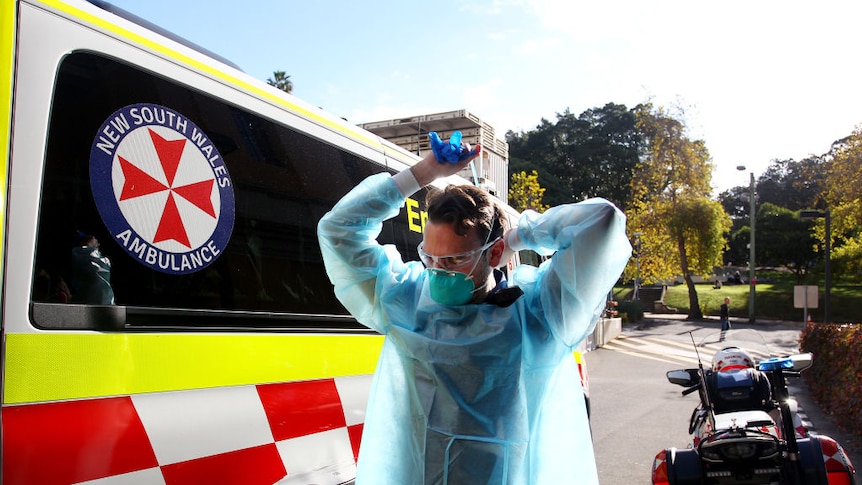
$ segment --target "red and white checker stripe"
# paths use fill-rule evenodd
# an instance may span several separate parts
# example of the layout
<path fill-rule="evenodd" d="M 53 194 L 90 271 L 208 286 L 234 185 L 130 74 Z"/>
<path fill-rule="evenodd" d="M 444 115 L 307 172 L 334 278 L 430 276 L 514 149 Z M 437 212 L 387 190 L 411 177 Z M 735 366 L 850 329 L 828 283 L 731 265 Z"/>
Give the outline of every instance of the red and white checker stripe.
<path fill-rule="evenodd" d="M 354 478 L 371 375 L 309 381 L 169 392 L 5 407 L 3 411 L 3 483 L 7 485 L 24 484 L 87 484 L 110 485 L 144 484 L 281 484 L 304 483 L 339 484 Z"/>
<path fill-rule="evenodd" d="M 819 435 L 816 437 L 819 441 L 827 474 L 830 474 L 829 483 L 844 483 L 832 477 L 832 473 L 846 476 L 846 483 L 850 484 L 850 472 L 856 471 L 843 449 L 836 441 L 829 437 L 824 435 Z"/>
<path fill-rule="evenodd" d="M 668 450 L 662 450 L 655 456 L 652 468 L 652 485 L 667 485 L 669 482 L 667 466 L 667 458 Z"/>

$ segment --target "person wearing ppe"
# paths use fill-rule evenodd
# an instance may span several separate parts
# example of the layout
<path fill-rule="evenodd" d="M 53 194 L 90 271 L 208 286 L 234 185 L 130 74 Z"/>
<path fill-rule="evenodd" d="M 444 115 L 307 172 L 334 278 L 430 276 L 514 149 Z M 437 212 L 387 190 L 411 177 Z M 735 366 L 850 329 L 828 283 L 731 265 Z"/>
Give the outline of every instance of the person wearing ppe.
<path fill-rule="evenodd" d="M 394 247 L 376 243 L 383 221 L 397 216 L 407 197 L 435 180 L 458 172 L 482 151 L 480 147 L 454 163 L 439 162 L 433 153 L 398 175 L 378 174 L 365 179 L 320 220 L 318 232 L 326 269 L 340 301 L 359 322 L 386 336 L 372 385 L 358 460 L 356 485 L 453 484 L 523 484 L 598 483 L 589 425 L 573 350 L 592 331 L 604 307 L 606 299 L 631 254 L 622 212 L 601 198 L 553 208 L 542 214 L 528 211 L 521 215 L 517 228 L 506 230 L 506 215 L 487 192 L 472 186 L 454 186 L 428 195 L 428 218 L 419 252 L 422 261 L 404 262 Z M 524 265 L 517 267 L 508 282 L 497 268 L 506 264 L 513 251 L 528 249 L 553 257 L 538 268 Z"/>
<path fill-rule="evenodd" d="M 107 305 L 115 305 L 114 294 L 111 284 L 111 263 L 109 258 L 100 252 L 100 243 L 95 236 L 88 234 L 81 236 L 78 245 L 72 249 L 71 265 L 72 277 L 72 303 Z"/>

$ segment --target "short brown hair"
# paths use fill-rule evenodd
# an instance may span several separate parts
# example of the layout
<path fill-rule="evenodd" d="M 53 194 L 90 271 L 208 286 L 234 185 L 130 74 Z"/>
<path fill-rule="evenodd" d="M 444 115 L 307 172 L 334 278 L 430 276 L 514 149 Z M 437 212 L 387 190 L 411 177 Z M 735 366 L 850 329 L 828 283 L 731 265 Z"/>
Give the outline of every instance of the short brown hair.
<path fill-rule="evenodd" d="M 502 236 L 508 225 L 504 210 L 493 198 L 489 193 L 482 189 L 471 185 L 450 185 L 442 190 L 431 188 L 426 197 L 426 204 L 429 220 L 436 223 L 454 223 L 455 232 L 459 235 L 463 236 L 467 234 L 471 228 L 475 227 L 480 239 L 490 241 Z"/>

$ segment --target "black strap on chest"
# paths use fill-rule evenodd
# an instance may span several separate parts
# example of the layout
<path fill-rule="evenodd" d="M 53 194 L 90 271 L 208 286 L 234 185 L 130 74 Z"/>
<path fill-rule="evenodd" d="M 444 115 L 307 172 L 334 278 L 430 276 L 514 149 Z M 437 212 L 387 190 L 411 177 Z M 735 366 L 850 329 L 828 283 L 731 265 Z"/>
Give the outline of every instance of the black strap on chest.
<path fill-rule="evenodd" d="M 494 305 L 501 307 L 507 307 L 514 303 L 516 300 L 524 294 L 523 290 L 516 286 L 499 289 L 486 297 L 485 302 Z"/>

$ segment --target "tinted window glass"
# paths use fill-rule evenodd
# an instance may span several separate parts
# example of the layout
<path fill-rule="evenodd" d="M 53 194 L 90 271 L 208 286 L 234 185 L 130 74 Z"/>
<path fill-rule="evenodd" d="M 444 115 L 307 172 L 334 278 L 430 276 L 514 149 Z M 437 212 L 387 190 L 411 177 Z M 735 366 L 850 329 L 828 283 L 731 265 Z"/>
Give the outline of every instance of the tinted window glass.
<path fill-rule="evenodd" d="M 317 221 L 344 194 L 368 175 L 384 171 L 380 166 L 328 144 L 187 87 L 117 61 L 88 53 L 75 53 L 66 57 L 60 66 L 50 120 L 36 249 L 36 276 L 33 289 L 33 301 L 96 304 L 78 273 L 72 248 L 80 247 L 82 235 L 92 235 L 100 242 L 100 256 L 110 262 L 110 287 L 117 306 L 314 314 L 345 314 L 325 273 L 316 234 Z M 235 201 L 235 218 L 230 239 L 216 261 L 202 270 L 185 274 L 172 274 L 153 270 L 128 253 L 101 218 L 90 184 L 90 151 L 96 134 L 113 113 L 126 106 L 143 103 L 164 106 L 187 117 L 214 143 L 229 173 Z M 413 254 L 422 234 L 409 230 L 406 208 L 399 217 L 385 226 L 380 243 L 396 243 Z M 392 236 L 395 224 L 402 236 Z M 99 264 L 90 253 L 90 266 Z"/>

